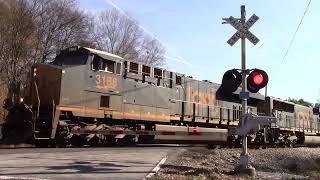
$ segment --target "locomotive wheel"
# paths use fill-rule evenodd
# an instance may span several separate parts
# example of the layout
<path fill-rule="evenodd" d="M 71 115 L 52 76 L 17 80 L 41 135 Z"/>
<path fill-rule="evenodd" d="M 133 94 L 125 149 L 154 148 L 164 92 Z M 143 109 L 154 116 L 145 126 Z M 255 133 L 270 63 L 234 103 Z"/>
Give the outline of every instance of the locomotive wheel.
<path fill-rule="evenodd" d="M 78 135 L 75 134 L 74 133 L 70 139 L 71 146 L 72 145 L 76 147 L 82 147 L 86 144 L 86 140 L 82 137 Z"/>
<path fill-rule="evenodd" d="M 135 136 L 131 135 L 127 135 L 121 139 L 118 139 L 117 141 L 117 145 L 122 146 L 134 146 L 136 145 L 135 140 Z"/>
<path fill-rule="evenodd" d="M 149 136 L 147 135 L 143 135 L 138 137 L 138 142 L 143 144 L 152 143 L 153 139 L 154 141 L 154 136 L 150 135 Z"/>
<path fill-rule="evenodd" d="M 54 146 L 57 147 L 67 147 L 68 144 L 69 146 L 69 141 L 68 136 L 67 138 L 68 133 L 66 129 L 67 128 L 59 127 L 58 128 L 57 132 L 54 142 Z"/>
<path fill-rule="evenodd" d="M 35 139 L 34 141 L 35 147 L 40 148 L 45 148 L 49 147 L 49 146 L 51 143 L 51 141 L 46 139 L 45 140 L 41 139 Z"/>
<path fill-rule="evenodd" d="M 91 146 L 92 147 L 96 147 L 100 145 L 100 140 L 98 136 L 94 135 L 91 139 L 90 137 L 90 141 L 89 139 L 87 144 Z"/>
<path fill-rule="evenodd" d="M 294 148 L 296 145 L 296 141 L 294 139 L 292 142 L 291 140 L 288 144 L 288 148 Z"/>
<path fill-rule="evenodd" d="M 152 143 L 155 137 L 154 135 L 139 135 L 138 140 L 138 142 L 143 144 Z M 150 131 L 155 129 L 155 125 L 153 124 L 145 124 L 145 130 L 149 130 Z"/>
<path fill-rule="evenodd" d="M 115 136 L 107 135 L 109 136 L 105 136 L 102 142 L 102 145 L 106 147 L 111 146 L 116 144 L 116 141 Z"/>

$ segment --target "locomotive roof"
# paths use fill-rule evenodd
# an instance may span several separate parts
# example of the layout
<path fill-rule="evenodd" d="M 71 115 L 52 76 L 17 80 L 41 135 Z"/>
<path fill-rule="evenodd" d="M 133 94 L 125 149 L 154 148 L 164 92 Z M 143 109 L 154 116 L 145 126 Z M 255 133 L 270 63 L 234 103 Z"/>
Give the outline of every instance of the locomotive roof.
<path fill-rule="evenodd" d="M 110 57 L 114 58 L 119 61 L 119 60 L 124 61 L 124 60 L 130 62 L 138 63 L 150 66 L 151 67 L 153 67 L 159 69 L 164 69 L 160 67 L 159 67 L 146 64 L 145 64 L 141 62 L 134 61 L 126 59 L 124 59 L 124 58 L 114 54 L 104 51 L 90 48 L 86 47 L 79 47 L 77 48 L 82 48 L 87 50 L 102 57 L 102 58 L 109 59 L 110 59 Z M 175 73 L 182 74 L 184 73 L 175 72 Z"/>
<path fill-rule="evenodd" d="M 270 99 L 273 100 L 274 100 L 285 103 L 297 106 L 304 108 L 310 108 L 310 107 L 298 104 L 285 100 L 282 100 L 282 99 L 271 96 L 270 95 Z"/>
<path fill-rule="evenodd" d="M 117 55 L 109 53 L 108 52 L 99 50 L 86 47 L 81 47 L 83 48 L 90 51 L 91 52 L 100 56 L 103 58 L 109 59 L 107 58 L 111 57 L 116 58 L 123 60 L 125 59 Z"/>

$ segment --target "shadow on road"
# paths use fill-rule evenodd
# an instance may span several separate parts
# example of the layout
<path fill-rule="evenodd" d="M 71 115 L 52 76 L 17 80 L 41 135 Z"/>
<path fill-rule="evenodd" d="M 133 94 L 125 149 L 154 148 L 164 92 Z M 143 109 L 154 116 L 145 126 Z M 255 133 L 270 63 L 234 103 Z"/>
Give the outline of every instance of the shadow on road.
<path fill-rule="evenodd" d="M 86 161 L 73 160 L 73 163 L 66 163 L 63 165 L 57 166 L 59 165 L 45 166 L 38 166 L 18 167 L 20 166 L 12 167 L 0 167 L 1 171 L 0 175 L 34 175 L 57 174 L 92 174 L 115 173 L 150 173 L 150 171 L 136 171 L 132 170 L 131 172 L 128 168 L 132 168 L 141 167 L 136 165 L 141 163 L 143 167 L 151 167 L 147 169 L 153 168 L 152 164 L 137 161 L 111 161 L 103 162 L 95 160 L 91 161 L 88 160 Z M 15 173 L 11 173 L 4 169 L 14 169 Z M 43 168 L 36 172 L 33 170 L 38 168 Z M 126 163 L 132 163 L 132 165 L 121 165 Z M 64 160 L 72 160 L 70 159 L 61 159 Z M 32 167 L 34 169 L 31 171 Z M 30 170 L 28 173 L 28 168 Z M 28 157 L 23 157 L 26 158 Z M 52 158 L 47 158 L 50 159 Z"/>

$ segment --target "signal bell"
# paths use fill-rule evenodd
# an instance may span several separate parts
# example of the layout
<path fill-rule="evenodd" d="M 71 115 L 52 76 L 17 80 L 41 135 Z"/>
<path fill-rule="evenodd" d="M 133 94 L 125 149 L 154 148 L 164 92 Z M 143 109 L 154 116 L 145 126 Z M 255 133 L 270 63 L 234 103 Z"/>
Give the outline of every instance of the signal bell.
<path fill-rule="evenodd" d="M 262 70 L 258 69 L 253 69 L 249 75 L 248 74 L 247 81 L 247 89 L 252 93 L 256 93 L 262 88 L 266 86 L 268 82 L 268 76 L 266 72 Z"/>
<path fill-rule="evenodd" d="M 220 94 L 227 95 L 225 96 L 231 95 L 234 91 L 238 90 L 237 89 L 240 85 L 242 81 L 242 77 L 240 73 L 236 69 L 232 69 L 225 72 L 225 74 L 223 76 L 222 83 L 218 90 L 218 93 Z"/>

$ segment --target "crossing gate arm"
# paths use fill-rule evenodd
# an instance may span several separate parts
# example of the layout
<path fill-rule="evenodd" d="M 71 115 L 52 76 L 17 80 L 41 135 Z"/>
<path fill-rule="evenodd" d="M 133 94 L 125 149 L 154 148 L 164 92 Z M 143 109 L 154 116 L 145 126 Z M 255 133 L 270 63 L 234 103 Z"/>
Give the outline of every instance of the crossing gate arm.
<path fill-rule="evenodd" d="M 76 134 L 93 134 L 112 135 L 155 135 L 167 135 L 186 136 L 213 136 L 223 134 L 227 134 L 227 130 L 226 132 L 194 132 L 174 131 L 140 131 L 120 130 L 94 130 L 76 129 L 78 130 L 75 129 L 71 130 L 71 133 Z"/>
<path fill-rule="evenodd" d="M 190 128 L 189 127 L 187 131 L 176 131 L 162 130 L 152 131 L 140 130 L 136 131 L 130 130 L 88 130 L 81 128 L 79 129 L 73 129 L 72 128 L 71 133 L 76 134 L 80 134 L 87 135 L 91 134 L 112 135 L 125 135 L 142 136 L 146 135 L 158 137 L 166 137 L 166 138 L 170 137 L 170 139 L 174 139 L 175 137 L 180 140 L 183 139 L 188 140 L 190 139 L 195 140 L 199 139 L 200 140 L 210 140 L 215 141 L 213 140 L 222 141 L 227 141 L 228 134 L 228 130 L 227 129 L 205 128 Z"/>

